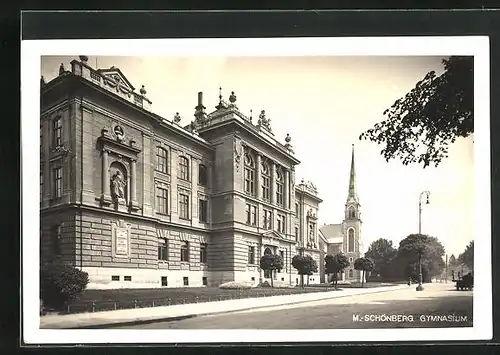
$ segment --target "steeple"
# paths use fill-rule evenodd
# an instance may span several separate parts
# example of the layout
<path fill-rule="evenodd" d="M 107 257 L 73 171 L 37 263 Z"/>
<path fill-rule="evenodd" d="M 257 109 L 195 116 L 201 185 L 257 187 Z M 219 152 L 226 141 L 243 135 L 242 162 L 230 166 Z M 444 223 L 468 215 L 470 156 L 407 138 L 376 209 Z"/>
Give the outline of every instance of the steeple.
<path fill-rule="evenodd" d="M 348 202 L 351 201 L 355 201 L 357 204 L 358 202 L 357 188 L 356 179 L 355 167 L 354 148 L 354 144 L 352 144 L 352 155 L 350 173 L 349 181 L 348 198 Z"/>

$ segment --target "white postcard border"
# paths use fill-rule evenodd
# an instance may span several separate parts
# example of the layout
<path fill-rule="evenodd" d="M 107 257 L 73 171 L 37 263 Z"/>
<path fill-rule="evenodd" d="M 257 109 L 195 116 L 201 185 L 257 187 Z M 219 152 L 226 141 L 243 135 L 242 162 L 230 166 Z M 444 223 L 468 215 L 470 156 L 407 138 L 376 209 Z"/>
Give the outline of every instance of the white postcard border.
<path fill-rule="evenodd" d="M 49 40 L 21 41 L 21 64 L 22 220 L 22 259 L 23 339 L 26 344 L 115 343 L 249 343 L 303 342 L 404 341 L 485 340 L 492 338 L 491 235 L 490 142 L 489 41 L 488 37 L 470 36 L 454 37 L 399 37 L 327 38 L 211 39 L 151 39 L 121 40 Z M 475 284 L 472 328 L 355 329 L 309 330 L 142 330 L 62 330 L 40 329 L 39 304 L 39 185 L 38 181 L 39 171 L 39 157 L 39 108 L 41 55 L 76 55 L 80 54 L 105 56 L 112 55 L 135 56 L 343 56 L 351 55 L 380 56 L 474 55 L 475 161 Z"/>

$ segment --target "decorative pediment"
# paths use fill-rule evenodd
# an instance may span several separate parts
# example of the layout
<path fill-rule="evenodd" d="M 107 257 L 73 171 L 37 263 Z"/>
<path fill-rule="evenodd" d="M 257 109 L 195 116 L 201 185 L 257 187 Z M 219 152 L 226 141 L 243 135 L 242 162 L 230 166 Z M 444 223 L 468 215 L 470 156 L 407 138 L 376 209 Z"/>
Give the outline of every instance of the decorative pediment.
<path fill-rule="evenodd" d="M 126 94 L 132 93 L 135 89 L 134 87 L 121 71 L 119 68 L 112 67 L 108 69 L 100 69 L 96 71 L 103 77 L 104 83 Z"/>
<path fill-rule="evenodd" d="M 269 230 L 271 231 L 264 232 L 261 236 L 264 238 L 269 238 L 283 240 L 284 238 L 281 234 L 273 230 Z"/>

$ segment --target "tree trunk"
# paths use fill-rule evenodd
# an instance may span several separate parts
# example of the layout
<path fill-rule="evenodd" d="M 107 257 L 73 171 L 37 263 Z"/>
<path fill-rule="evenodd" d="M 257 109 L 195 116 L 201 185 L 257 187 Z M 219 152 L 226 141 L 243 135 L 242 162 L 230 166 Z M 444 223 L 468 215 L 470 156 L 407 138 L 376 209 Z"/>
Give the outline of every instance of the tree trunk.
<path fill-rule="evenodd" d="M 273 284 L 274 274 L 274 270 L 271 270 L 271 287 L 273 288 L 274 287 Z"/>
<path fill-rule="evenodd" d="M 301 276 L 301 287 L 304 288 L 304 275 L 303 274 L 299 275 Z"/>
<path fill-rule="evenodd" d="M 307 275 L 307 284 L 309 287 L 309 275 Z"/>
<path fill-rule="evenodd" d="M 362 288 L 364 288 L 364 275 L 365 271 L 363 269 L 362 271 Z"/>

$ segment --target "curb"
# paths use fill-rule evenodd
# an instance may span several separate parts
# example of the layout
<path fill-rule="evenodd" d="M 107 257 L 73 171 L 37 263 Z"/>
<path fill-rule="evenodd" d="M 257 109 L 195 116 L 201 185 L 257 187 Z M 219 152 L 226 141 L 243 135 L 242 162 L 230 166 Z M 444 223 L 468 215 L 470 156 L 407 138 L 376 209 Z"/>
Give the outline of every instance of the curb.
<path fill-rule="evenodd" d="M 168 316 L 142 320 L 140 319 L 128 321 L 123 321 L 77 326 L 58 328 L 61 329 L 107 329 L 117 327 L 130 326 L 155 323 L 177 321 L 206 316 L 228 314 L 246 311 L 254 309 L 262 309 L 271 308 L 283 305 L 293 305 L 338 298 L 357 296 L 362 294 L 349 294 L 351 295 L 342 294 L 315 300 L 303 300 L 292 302 L 288 302 L 277 305 L 254 306 L 231 310 L 218 311 L 206 313 L 197 313 L 178 316 Z M 364 294 L 375 294 L 384 292 L 404 290 L 405 288 L 388 289 L 381 289 L 376 291 L 363 293 Z M 339 292 L 337 291 L 329 291 L 332 292 Z M 47 329 L 54 329 L 52 328 L 44 328 Z"/>

